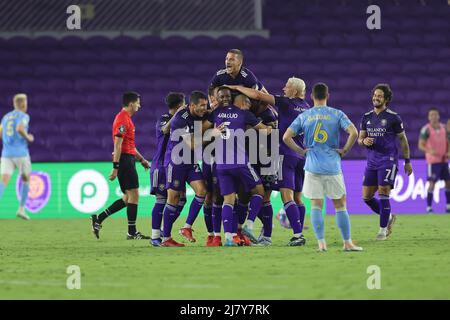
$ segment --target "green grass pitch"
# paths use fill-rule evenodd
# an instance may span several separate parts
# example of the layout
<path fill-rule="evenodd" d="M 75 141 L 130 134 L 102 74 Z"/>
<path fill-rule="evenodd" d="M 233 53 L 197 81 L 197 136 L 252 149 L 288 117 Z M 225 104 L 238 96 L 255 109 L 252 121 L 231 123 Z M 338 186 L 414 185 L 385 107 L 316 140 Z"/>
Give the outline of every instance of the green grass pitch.
<path fill-rule="evenodd" d="M 18 220 L 3 220 L 0 224 L 0 299 L 357 299 L 450 299 L 450 215 L 399 216 L 392 235 L 388 241 L 378 242 L 374 240 L 378 227 L 378 216 L 351 216 L 353 240 L 364 247 L 365 252 L 343 253 L 339 233 L 332 215 L 326 218 L 326 234 L 329 252 L 316 253 L 316 242 L 311 228 L 305 232 L 307 243 L 305 247 L 285 247 L 292 231 L 280 227 L 274 219 L 273 247 L 204 248 L 205 232 L 203 218 L 199 217 L 194 228 L 198 242 L 183 248 L 153 248 L 146 240 L 134 241 L 125 241 L 126 222 L 123 218 L 110 219 L 104 222 L 100 241 L 92 236 L 89 219 L 24 221 Z M 68 265 L 78 265 L 81 271 L 81 290 L 68 290 L 65 283 L 70 275 L 66 273 Z M 381 289 L 369 290 L 367 286 L 367 268 L 372 265 L 380 266 L 381 273 Z M 141 217 L 138 221 L 138 229 L 149 235 L 150 222 L 148 217 Z M 175 227 L 177 231 L 184 219 L 180 219 Z M 180 240 L 178 233 L 174 238 Z"/>

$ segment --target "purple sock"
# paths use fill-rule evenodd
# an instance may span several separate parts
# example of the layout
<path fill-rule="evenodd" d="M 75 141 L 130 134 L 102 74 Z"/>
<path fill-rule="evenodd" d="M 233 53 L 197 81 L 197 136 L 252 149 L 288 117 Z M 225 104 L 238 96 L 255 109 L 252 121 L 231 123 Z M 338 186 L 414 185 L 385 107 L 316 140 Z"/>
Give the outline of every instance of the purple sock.
<path fill-rule="evenodd" d="M 299 211 L 300 217 L 301 231 L 299 232 L 302 232 L 304 227 L 304 223 L 305 217 L 306 209 L 304 205 L 297 205 Z"/>
<path fill-rule="evenodd" d="M 213 228 L 212 211 L 212 207 L 210 206 L 205 206 L 207 205 L 203 206 L 203 210 L 205 223 L 208 233 L 212 233 L 213 232 Z"/>
<path fill-rule="evenodd" d="M 380 206 L 381 204 L 380 213 L 380 227 L 382 228 L 386 228 L 388 224 L 390 216 L 391 211 L 390 200 L 389 202 L 389 197 L 385 196 L 380 196 Z"/>
<path fill-rule="evenodd" d="M 260 195 L 253 195 L 250 200 L 248 219 L 248 220 L 255 221 L 256 218 L 262 206 L 263 202 L 263 197 Z"/>
<path fill-rule="evenodd" d="M 164 226 L 163 233 L 164 237 L 168 238 L 171 237 L 171 232 L 173 224 L 178 216 L 179 216 L 178 208 L 169 204 L 166 204 L 163 213 Z"/>
<path fill-rule="evenodd" d="M 229 204 L 223 204 L 222 209 L 222 216 L 224 231 L 227 233 L 232 233 L 233 210 L 233 205 Z"/>
<path fill-rule="evenodd" d="M 270 202 L 266 203 L 264 203 L 258 215 L 258 217 L 261 221 L 263 225 L 263 236 L 267 237 L 271 237 L 272 233 L 273 221 L 273 210 L 272 206 Z"/>
<path fill-rule="evenodd" d="M 193 225 L 203 205 L 205 198 L 203 197 L 195 196 L 195 197 L 192 201 L 189 209 L 189 213 L 186 222 L 186 224 Z"/>
<path fill-rule="evenodd" d="M 446 201 L 447 206 L 449 206 L 450 204 L 450 189 L 445 189 Z"/>
<path fill-rule="evenodd" d="M 300 214 L 296 204 L 292 201 L 288 202 L 288 203 L 284 204 L 284 209 L 294 233 L 295 234 L 301 233 Z"/>
<path fill-rule="evenodd" d="M 212 212 L 213 229 L 214 233 L 221 233 L 222 217 L 222 206 L 216 205 L 214 203 L 213 207 Z"/>
<path fill-rule="evenodd" d="M 243 204 L 239 202 L 238 203 L 235 207 L 235 211 L 238 217 L 238 223 L 242 225 L 243 224 L 244 224 L 247 218 L 248 206 L 248 204 Z"/>
<path fill-rule="evenodd" d="M 163 213 L 166 202 L 166 199 L 157 199 L 152 211 L 152 229 L 155 230 L 159 230 L 161 227 L 163 217 Z"/>
<path fill-rule="evenodd" d="M 377 214 L 379 215 L 380 213 L 380 201 L 378 199 L 374 198 L 367 200 L 365 199 L 364 201 L 371 209 L 373 211 Z"/>
<path fill-rule="evenodd" d="M 428 192 L 427 195 L 427 206 L 430 207 L 432 206 L 433 196 L 433 192 Z"/>

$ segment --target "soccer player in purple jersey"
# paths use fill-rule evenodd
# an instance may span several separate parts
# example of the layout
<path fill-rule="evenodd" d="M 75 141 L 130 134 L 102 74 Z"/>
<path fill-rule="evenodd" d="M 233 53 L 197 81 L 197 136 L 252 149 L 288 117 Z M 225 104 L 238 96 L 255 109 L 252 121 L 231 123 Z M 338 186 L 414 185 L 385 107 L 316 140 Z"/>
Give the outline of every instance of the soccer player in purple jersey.
<path fill-rule="evenodd" d="M 358 142 L 359 145 L 367 148 L 367 165 L 365 171 L 362 190 L 364 202 L 376 213 L 380 215 L 380 229 L 376 237 L 377 240 L 385 240 L 392 233 L 392 226 L 395 221 L 395 215 L 391 215 L 391 209 L 389 197 L 394 184 L 398 168 L 398 152 L 395 140 L 399 139 L 403 155 L 405 161 L 404 168 L 405 172 L 408 176 L 412 174 L 413 170 L 410 161 L 410 150 L 408 142 L 400 116 L 388 107 L 392 99 L 393 94 L 391 88 L 386 84 L 378 84 L 373 89 L 372 94 L 373 110 L 364 114 L 361 121 Z M 377 190 L 380 198 L 379 200 L 374 197 Z"/>
<path fill-rule="evenodd" d="M 222 218 L 221 214 L 223 201 L 223 197 L 220 195 L 220 191 L 217 179 L 216 168 L 213 157 L 203 160 L 202 167 L 207 193 L 206 194 L 204 206 L 203 205 L 205 223 L 208 231 L 208 236 L 206 244 L 207 247 L 213 247 L 222 246 L 221 233 Z M 217 94 L 218 87 L 214 88 L 210 87 L 208 90 L 209 107 L 208 114 L 212 113 L 217 108 L 220 106 Z M 205 148 L 208 144 L 204 144 Z"/>
<path fill-rule="evenodd" d="M 192 235 L 192 225 L 197 217 L 203 205 L 205 199 L 206 191 L 202 173 L 199 165 L 195 163 L 195 157 L 194 153 L 201 144 L 203 139 L 194 139 L 194 134 L 195 122 L 199 120 L 201 129 L 201 122 L 206 113 L 208 100 L 207 96 L 203 93 L 199 91 L 193 91 L 190 96 L 189 105 L 175 114 L 170 126 L 170 139 L 167 145 L 164 163 L 166 170 L 166 185 L 168 197 L 166 205 L 163 212 L 164 226 L 163 230 L 164 238 L 161 246 L 185 246 L 172 239 L 171 232 L 173 224 L 180 214 L 179 208 L 177 207 L 182 193 L 185 189 L 185 184 L 189 183 L 195 193 L 195 197 L 190 206 L 188 217 L 185 226 L 180 229 L 180 234 L 190 242 L 196 242 Z M 190 150 L 188 155 L 183 152 L 186 148 Z M 186 164 L 185 158 L 189 159 Z M 184 147 L 180 150 L 180 146 Z M 178 154 L 182 151 L 182 155 Z"/>
<path fill-rule="evenodd" d="M 210 83 L 210 87 L 215 88 L 225 85 L 240 85 L 249 88 L 266 91 L 263 86 L 258 80 L 254 74 L 248 69 L 242 66 L 243 64 L 244 56 L 241 50 L 237 49 L 232 49 L 227 52 L 225 60 L 225 69 L 222 69 L 216 72 Z"/>
<path fill-rule="evenodd" d="M 280 131 L 279 146 L 280 161 L 279 166 L 278 177 L 276 185 L 280 191 L 285 210 L 294 233 L 294 235 L 287 244 L 290 246 L 301 246 L 305 244 L 306 240 L 302 234 L 305 214 L 305 208 L 301 199 L 301 195 L 304 176 L 303 167 L 306 159 L 293 151 L 283 142 L 282 137 L 293 121 L 303 112 L 311 108 L 305 100 L 305 94 L 306 86 L 304 80 L 293 77 L 288 79 L 283 89 L 284 96 L 273 95 L 240 86 L 230 86 L 230 88 L 238 91 L 253 99 L 263 101 L 278 108 L 278 126 Z M 299 146 L 303 147 L 303 135 L 301 134 L 293 139 Z"/>
<path fill-rule="evenodd" d="M 156 197 L 156 202 L 152 211 L 152 238 L 150 241 L 153 246 L 160 246 L 162 241 L 161 236 L 161 228 L 163 216 L 163 212 L 167 199 L 166 180 L 164 162 L 164 158 L 168 141 L 170 136 L 170 126 L 176 112 L 185 106 L 185 97 L 183 93 L 171 92 L 165 98 L 166 105 L 168 106 L 168 112 L 163 114 L 156 123 L 156 127 L 157 149 L 152 160 L 150 174 L 151 189 L 150 193 Z M 183 192 L 180 196 L 180 201 L 178 205 L 184 205 L 185 201 L 185 195 Z"/>
<path fill-rule="evenodd" d="M 448 162 L 449 147 L 448 136 L 445 125 L 440 122 L 440 116 L 438 108 L 431 108 L 428 112 L 428 117 L 429 123 L 422 128 L 420 134 L 418 146 L 421 151 L 425 153 L 426 160 L 428 165 L 428 179 L 429 185 L 427 195 L 427 213 L 433 213 L 432 207 L 433 195 L 436 183 L 440 180 L 445 180 L 446 208 L 446 212 L 450 213 L 450 172 Z"/>
<path fill-rule="evenodd" d="M 251 221 L 251 225 L 256 218 L 262 206 L 264 190 L 261 181 L 251 165 L 245 150 L 245 138 L 241 139 L 244 135 L 247 125 L 258 130 L 263 129 L 267 129 L 265 133 L 270 134 L 271 128 L 264 125 L 248 110 L 243 110 L 231 104 L 217 109 L 211 114 L 208 120 L 210 128 L 214 126 L 223 128 L 222 133 L 215 142 L 217 146 L 215 150 L 217 171 L 221 193 L 224 197 L 224 203 L 222 209 L 222 218 L 224 226 L 225 236 L 225 246 L 236 246 L 240 244 L 240 240 L 237 236 L 233 236 L 233 210 L 236 199 L 236 194 L 240 183 L 244 185 L 246 191 L 251 191 L 252 195 L 250 201 L 248 222 Z M 227 88 L 221 87 L 218 92 L 219 97 L 224 94 L 231 96 L 231 91 Z M 238 136 L 242 132 L 242 137 Z"/>

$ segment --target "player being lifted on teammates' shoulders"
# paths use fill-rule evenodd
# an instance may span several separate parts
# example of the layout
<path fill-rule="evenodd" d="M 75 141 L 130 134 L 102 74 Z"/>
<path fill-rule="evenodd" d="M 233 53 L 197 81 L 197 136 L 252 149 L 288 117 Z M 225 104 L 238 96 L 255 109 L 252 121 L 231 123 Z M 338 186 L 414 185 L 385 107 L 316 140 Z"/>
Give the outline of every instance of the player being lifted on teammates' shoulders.
<path fill-rule="evenodd" d="M 336 221 L 341 233 L 344 243 L 343 250 L 348 251 L 362 251 L 362 248 L 354 245 L 351 239 L 350 219 L 346 207 L 346 189 L 341 167 L 341 160 L 350 150 L 356 141 L 358 136 L 357 129 L 343 112 L 327 106 L 328 95 L 328 88 L 324 83 L 319 83 L 314 86 L 311 97 L 314 102 L 314 107 L 304 112 L 298 116 L 287 130 L 283 137 L 284 142 L 293 150 L 306 158 L 305 168 L 304 195 L 311 200 L 311 220 L 316 237 L 318 241 L 319 251 L 327 251 L 324 232 L 324 222 L 322 211 L 325 195 L 332 200 L 336 211 Z M 339 149 L 339 136 L 340 130 L 344 130 L 350 135 L 343 149 Z M 304 140 L 305 150 L 296 144 L 292 137 L 304 132 Z"/>
<path fill-rule="evenodd" d="M 363 115 L 360 126 L 360 132 L 358 140 L 358 144 L 367 148 L 367 164 L 364 176 L 363 185 L 363 198 L 365 203 L 376 213 L 380 215 L 380 228 L 376 238 L 378 240 L 384 240 L 392 233 L 392 226 L 395 221 L 395 216 L 391 214 L 390 198 L 390 193 L 394 186 L 396 175 L 398 171 L 398 152 L 395 139 L 399 139 L 405 163 L 404 168 L 405 172 L 408 176 L 412 174 L 413 170 L 410 162 L 410 151 L 408 141 L 404 130 L 403 123 L 399 115 L 388 108 L 388 104 L 392 101 L 393 94 L 388 84 L 378 84 L 372 91 L 373 110 L 368 112 Z M 380 199 L 376 199 L 374 195 L 378 191 Z"/>

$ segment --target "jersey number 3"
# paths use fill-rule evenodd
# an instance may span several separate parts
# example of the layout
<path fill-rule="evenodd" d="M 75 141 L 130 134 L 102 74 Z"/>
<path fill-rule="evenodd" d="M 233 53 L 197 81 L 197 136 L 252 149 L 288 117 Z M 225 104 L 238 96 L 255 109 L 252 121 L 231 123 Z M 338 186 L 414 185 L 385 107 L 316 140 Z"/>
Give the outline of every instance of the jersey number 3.
<path fill-rule="evenodd" d="M 323 124 L 322 122 L 318 122 L 316 126 L 314 132 L 314 141 L 322 144 L 326 142 L 328 139 L 328 133 L 324 130 L 322 128 Z"/>

